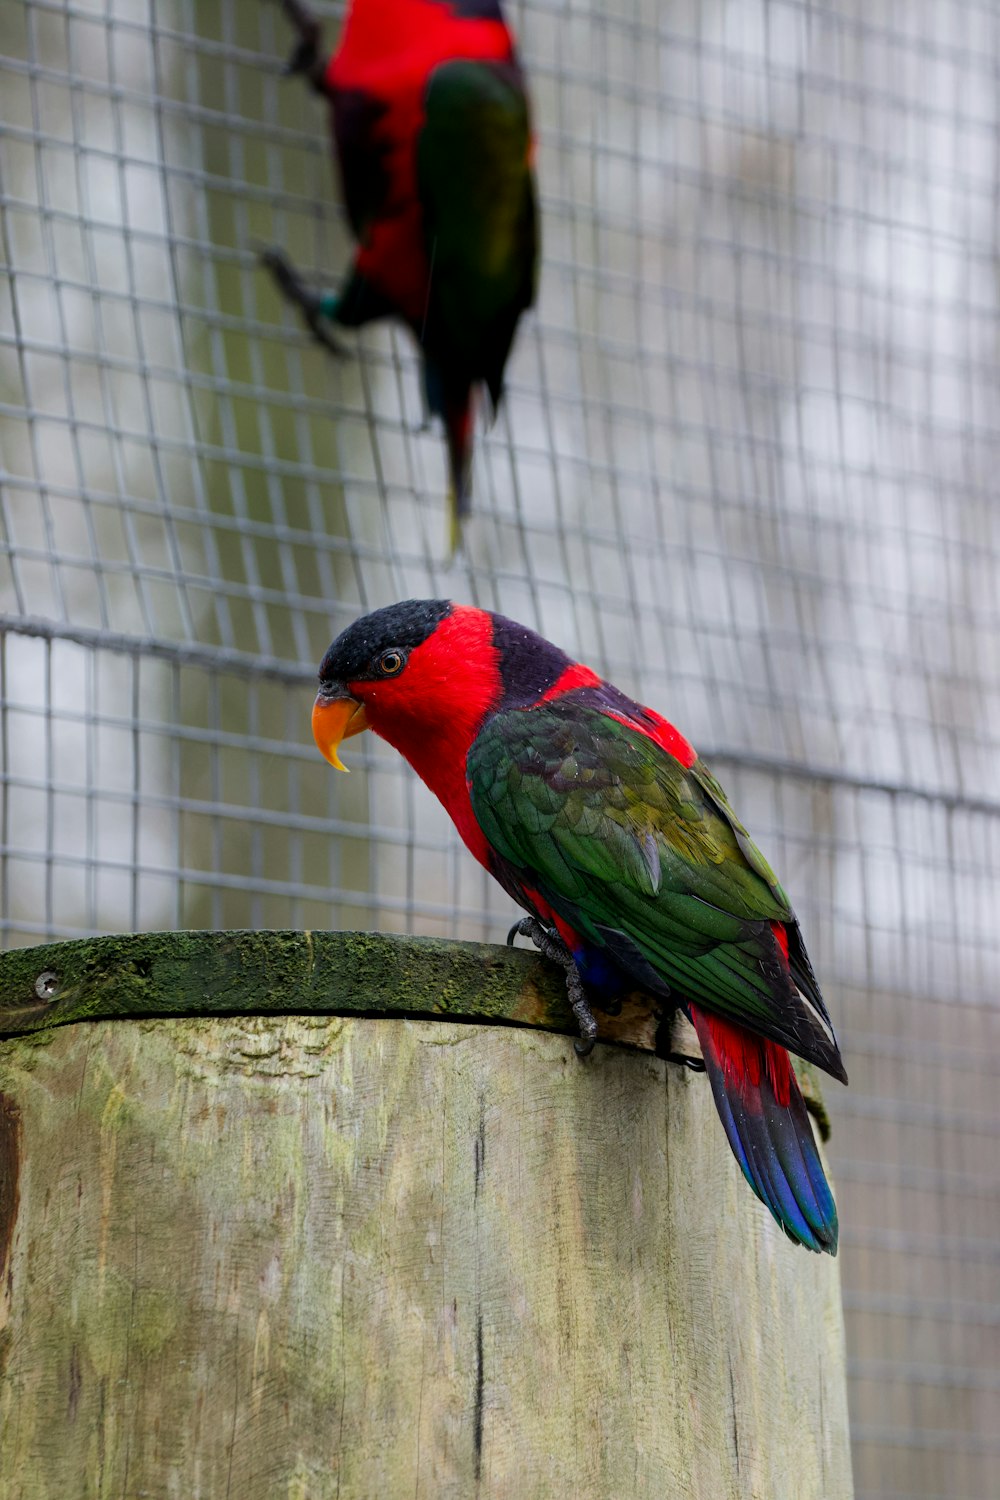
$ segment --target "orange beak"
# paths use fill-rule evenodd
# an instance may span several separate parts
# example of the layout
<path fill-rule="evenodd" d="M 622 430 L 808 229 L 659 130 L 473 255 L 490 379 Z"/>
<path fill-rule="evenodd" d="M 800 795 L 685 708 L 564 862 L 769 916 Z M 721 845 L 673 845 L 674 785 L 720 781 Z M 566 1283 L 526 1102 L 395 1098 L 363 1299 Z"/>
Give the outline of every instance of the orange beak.
<path fill-rule="evenodd" d="M 312 713 L 312 728 L 315 741 L 322 755 L 336 769 L 346 772 L 348 768 L 342 763 L 337 752 L 341 741 L 360 733 L 368 727 L 364 705 L 356 699 L 348 695 L 330 699 L 321 692 L 315 701 Z"/>

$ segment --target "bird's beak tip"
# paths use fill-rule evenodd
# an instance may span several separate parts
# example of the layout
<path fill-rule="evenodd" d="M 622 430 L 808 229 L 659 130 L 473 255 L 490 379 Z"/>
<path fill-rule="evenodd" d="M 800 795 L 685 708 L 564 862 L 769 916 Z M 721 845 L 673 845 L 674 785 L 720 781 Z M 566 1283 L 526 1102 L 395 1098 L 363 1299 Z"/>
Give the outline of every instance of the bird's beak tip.
<path fill-rule="evenodd" d="M 345 739 L 360 733 L 368 727 L 363 704 L 348 694 L 333 698 L 321 694 L 316 699 L 312 713 L 312 730 L 317 747 L 329 764 L 339 771 L 347 773 L 348 769 L 341 760 L 338 752 L 340 743 Z"/>

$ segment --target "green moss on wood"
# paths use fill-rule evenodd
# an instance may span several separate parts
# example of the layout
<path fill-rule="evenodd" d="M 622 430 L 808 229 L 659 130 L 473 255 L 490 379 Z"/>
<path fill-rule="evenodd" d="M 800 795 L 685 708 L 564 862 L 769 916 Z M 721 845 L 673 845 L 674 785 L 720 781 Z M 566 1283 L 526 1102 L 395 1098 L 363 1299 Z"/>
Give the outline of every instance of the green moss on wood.
<path fill-rule="evenodd" d="M 0 954 L 0 1036 L 32 1034 L 40 1039 L 54 1027 L 89 1020 L 246 1015 L 307 1014 L 393 1016 L 527 1026 L 572 1036 L 577 1033 L 560 972 L 536 954 L 495 945 L 365 932 L 260 931 L 194 932 L 118 935 L 44 945 Z M 601 1040 L 647 1051 L 655 1050 L 657 1017 L 649 1000 L 639 995 L 626 1003 L 619 1018 L 600 1017 Z M 806 1099 L 826 1139 L 830 1127 L 814 1074 L 800 1066 Z"/>
<path fill-rule="evenodd" d="M 397 1014 L 474 1020 L 515 1021 L 571 1032 L 572 1021 L 560 975 L 536 955 L 491 945 L 358 932 L 238 931 L 161 933 L 113 936 L 47 945 L 0 954 L 0 1035 L 36 1032 L 71 1022 L 129 1017 L 296 1013 Z"/>

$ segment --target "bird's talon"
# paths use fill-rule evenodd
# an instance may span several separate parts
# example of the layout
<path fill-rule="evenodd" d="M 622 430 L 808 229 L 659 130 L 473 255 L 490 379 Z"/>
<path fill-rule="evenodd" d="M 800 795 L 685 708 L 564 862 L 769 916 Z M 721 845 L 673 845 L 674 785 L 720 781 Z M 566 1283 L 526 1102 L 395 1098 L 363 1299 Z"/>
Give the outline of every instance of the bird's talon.
<path fill-rule="evenodd" d="M 537 919 L 529 916 L 515 922 L 508 933 L 507 938 L 507 945 L 511 947 L 517 935 L 529 939 L 544 956 L 551 957 L 550 946 L 553 941 L 547 931 Z"/>
<path fill-rule="evenodd" d="M 273 247 L 270 247 L 259 251 L 258 257 L 260 264 L 270 271 L 283 285 L 285 275 L 290 269 L 287 261 L 281 251 Z"/>
<path fill-rule="evenodd" d="M 285 76 L 304 75 L 317 91 L 324 92 L 325 61 L 320 54 L 323 29 L 318 19 L 308 8 L 297 0 L 283 0 L 283 7 L 290 22 L 298 34 L 298 39 L 289 56 L 283 71 Z"/>
<path fill-rule="evenodd" d="M 348 352 L 329 334 L 322 321 L 324 298 L 307 286 L 282 251 L 276 248 L 269 248 L 259 253 L 260 263 L 270 272 L 285 298 L 296 306 L 313 338 L 336 358 L 344 358 Z"/>
<path fill-rule="evenodd" d="M 298 306 L 306 316 L 315 311 L 316 296 L 306 287 L 288 259 L 280 249 L 270 247 L 260 252 L 259 261 L 271 274 L 284 296 Z"/>
<path fill-rule="evenodd" d="M 573 956 L 566 944 L 556 932 L 534 917 L 528 916 L 514 923 L 507 934 L 507 945 L 511 946 L 516 936 L 528 937 L 543 956 L 565 970 L 567 994 L 571 1008 L 579 1026 L 581 1037 L 573 1043 L 579 1057 L 586 1057 L 592 1050 L 599 1031 Z"/>
<path fill-rule="evenodd" d="M 303 37 L 296 45 L 287 60 L 283 72 L 284 76 L 291 76 L 308 73 L 315 65 L 317 58 L 317 51 L 318 35 L 311 37 Z"/>
<path fill-rule="evenodd" d="M 315 340 L 319 343 L 333 356 L 338 359 L 346 358 L 348 351 L 332 337 L 320 323 L 318 319 L 306 315 L 306 321 L 307 325 Z"/>

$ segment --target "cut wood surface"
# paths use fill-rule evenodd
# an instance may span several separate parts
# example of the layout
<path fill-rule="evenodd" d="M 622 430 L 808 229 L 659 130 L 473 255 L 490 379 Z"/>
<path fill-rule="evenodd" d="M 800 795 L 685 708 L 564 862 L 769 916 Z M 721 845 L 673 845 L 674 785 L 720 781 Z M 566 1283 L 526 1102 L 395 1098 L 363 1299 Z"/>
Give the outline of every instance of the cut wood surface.
<path fill-rule="evenodd" d="M 392 1500 L 395 1496 L 655 1500 L 840 1500 L 851 1495 L 842 1322 L 836 1262 L 790 1245 L 743 1182 L 718 1123 L 706 1079 L 642 1051 L 601 1045 L 581 1064 L 566 1036 L 522 1026 L 385 1018 L 427 1006 L 421 945 L 395 939 L 397 975 L 369 1004 L 379 1016 L 314 1014 L 317 981 L 292 977 L 281 956 L 290 934 L 263 935 L 245 978 L 262 1012 L 294 1009 L 298 983 L 313 997 L 298 1013 L 160 1018 L 147 990 L 139 1019 L 73 1020 L 0 1043 L 0 1498 L 111 1497 L 198 1500 Z M 111 941 L 126 989 L 129 942 L 139 981 L 152 976 L 148 937 L 49 946 L 0 959 L 0 1013 L 23 1016 L 39 975 L 51 975 L 64 1005 L 88 1002 L 87 964 L 106 989 Z M 534 957 L 491 949 L 482 991 L 508 1007 L 513 987 L 526 1016 L 558 983 Z M 475 978 L 474 945 L 434 944 L 438 988 L 453 998 Z M 187 950 L 189 967 L 230 952 L 250 935 L 218 934 Z M 179 1010 L 192 985 L 175 946 L 172 955 Z M 366 984 L 362 953 L 344 992 Z M 279 1006 L 266 1000 L 273 983 L 292 987 Z M 242 1012 L 229 989 L 220 1010 Z"/>

